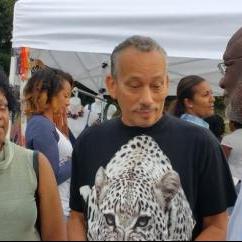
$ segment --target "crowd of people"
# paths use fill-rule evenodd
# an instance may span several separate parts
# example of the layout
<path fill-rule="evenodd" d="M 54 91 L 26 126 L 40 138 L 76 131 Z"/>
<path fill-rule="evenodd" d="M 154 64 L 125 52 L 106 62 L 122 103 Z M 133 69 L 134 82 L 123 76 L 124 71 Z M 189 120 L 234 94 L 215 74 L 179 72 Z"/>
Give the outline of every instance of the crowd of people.
<path fill-rule="evenodd" d="M 242 171 L 242 28 L 231 38 L 224 55 L 224 63 L 218 65 L 224 76 L 220 84 L 225 91 L 226 111 L 231 133 L 226 136 L 224 120 L 215 114 L 215 99 L 209 81 L 199 76 L 194 75 L 185 77 L 179 82 L 177 89 L 177 99 L 166 114 L 164 108 L 169 89 L 167 55 L 164 49 L 151 38 L 140 36 L 130 37 L 116 47 L 111 56 L 111 72 L 105 81 L 110 96 L 119 104 L 122 116 L 92 127 L 87 127 L 76 140 L 70 139 L 70 130 L 67 124 L 67 113 L 74 84 L 72 76 L 60 70 L 45 68 L 34 73 L 27 83 L 24 90 L 24 113 L 27 117 L 26 146 L 21 148 L 7 139 L 10 118 L 14 116 L 16 103 L 12 90 L 5 75 L 0 75 L 0 193 L 0 240 L 65 241 L 108 240 L 196 240 L 206 241 L 229 240 L 242 240 L 242 191 L 240 194 Z M 154 205 L 160 212 L 154 212 Z M 141 187 L 147 187 L 146 192 Z"/>

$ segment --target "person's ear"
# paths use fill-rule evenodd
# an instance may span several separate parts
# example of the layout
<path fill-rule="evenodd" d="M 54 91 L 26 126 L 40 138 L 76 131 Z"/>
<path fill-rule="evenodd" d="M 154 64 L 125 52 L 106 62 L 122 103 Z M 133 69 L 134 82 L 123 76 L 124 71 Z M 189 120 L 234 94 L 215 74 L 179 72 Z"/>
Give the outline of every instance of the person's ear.
<path fill-rule="evenodd" d="M 168 74 L 166 77 L 166 82 L 168 91 L 169 93 L 170 83 L 170 78 Z"/>
<path fill-rule="evenodd" d="M 168 89 L 169 89 L 170 85 L 170 79 L 168 74 L 166 77 L 166 81 Z"/>
<path fill-rule="evenodd" d="M 184 98 L 184 103 L 186 110 L 190 110 L 193 109 L 193 104 L 192 100 L 191 100 L 187 98 L 185 100 Z"/>
<path fill-rule="evenodd" d="M 112 76 L 113 75 L 108 75 L 106 78 L 106 86 L 109 94 L 115 101 L 117 98 L 117 80 L 114 80 Z"/>
<path fill-rule="evenodd" d="M 170 81 L 170 79 L 168 75 L 166 75 L 164 83 L 164 86 L 166 94 L 165 96 L 168 97 L 169 93 Z"/>

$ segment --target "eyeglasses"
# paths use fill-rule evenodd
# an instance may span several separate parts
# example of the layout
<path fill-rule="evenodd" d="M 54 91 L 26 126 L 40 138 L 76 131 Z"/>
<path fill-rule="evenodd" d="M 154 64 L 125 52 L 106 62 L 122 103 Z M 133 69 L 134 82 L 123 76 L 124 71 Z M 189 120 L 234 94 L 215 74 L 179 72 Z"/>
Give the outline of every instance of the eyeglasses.
<path fill-rule="evenodd" d="M 227 67 L 226 66 L 224 63 L 219 63 L 217 67 L 218 67 L 219 72 L 224 76 L 226 72 Z"/>
<path fill-rule="evenodd" d="M 217 67 L 218 67 L 218 69 L 222 75 L 225 75 L 226 74 L 226 70 L 229 65 L 229 63 L 235 61 L 242 60 L 242 57 L 240 57 L 238 58 L 230 59 L 226 61 L 226 65 L 224 62 L 220 63 L 219 63 Z"/>

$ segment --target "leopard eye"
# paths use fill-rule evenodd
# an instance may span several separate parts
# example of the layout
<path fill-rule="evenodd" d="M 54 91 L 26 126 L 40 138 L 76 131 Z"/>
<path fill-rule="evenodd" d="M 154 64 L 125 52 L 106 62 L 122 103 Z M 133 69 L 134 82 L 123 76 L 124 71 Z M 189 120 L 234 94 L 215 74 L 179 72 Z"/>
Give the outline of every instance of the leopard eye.
<path fill-rule="evenodd" d="M 115 217 L 114 215 L 110 214 L 106 214 L 105 216 L 104 214 L 107 223 L 110 227 L 111 226 L 115 227 L 116 226 Z"/>
<path fill-rule="evenodd" d="M 138 219 L 136 224 L 135 227 L 138 227 L 143 228 L 147 226 L 151 218 L 152 217 L 144 216 L 142 217 L 141 217 Z"/>

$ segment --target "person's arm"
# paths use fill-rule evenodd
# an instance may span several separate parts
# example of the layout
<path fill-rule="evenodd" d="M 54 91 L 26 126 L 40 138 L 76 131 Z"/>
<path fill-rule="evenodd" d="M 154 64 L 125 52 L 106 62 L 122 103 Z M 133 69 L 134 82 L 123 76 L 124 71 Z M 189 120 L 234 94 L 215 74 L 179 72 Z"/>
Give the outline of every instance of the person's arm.
<path fill-rule="evenodd" d="M 86 185 L 90 185 L 90 180 L 91 176 L 89 172 L 90 162 L 89 164 L 85 153 L 88 152 L 88 143 L 85 138 L 85 131 L 78 139 L 75 147 L 73 151 L 72 160 L 72 174 L 71 178 L 70 197 L 70 205 L 71 211 L 70 218 L 68 224 L 68 239 L 71 241 L 87 241 L 87 234 L 86 217 L 84 216 L 86 208 L 86 203 L 80 194 L 80 188 Z"/>
<path fill-rule="evenodd" d="M 68 222 L 68 240 L 71 241 L 87 241 L 87 235 L 86 237 L 87 232 L 85 219 L 83 214 L 75 211 L 71 211 L 70 218 Z"/>
<path fill-rule="evenodd" d="M 203 231 L 196 239 L 196 241 L 226 241 L 227 232 L 228 222 L 228 213 L 226 212 L 213 216 L 204 218 L 203 223 Z"/>
<path fill-rule="evenodd" d="M 228 215 L 226 211 L 228 208 L 234 206 L 237 197 L 228 163 L 223 153 L 221 146 L 213 136 L 210 135 L 202 141 L 200 153 L 198 153 L 199 167 L 198 186 L 197 211 L 203 226 L 202 230 L 199 235 L 196 235 L 198 241 L 205 240 L 225 240 L 227 231 L 228 219 Z"/>
<path fill-rule="evenodd" d="M 54 172 L 57 182 L 58 186 L 70 178 L 71 172 L 71 161 L 69 161 L 65 162 L 60 168 L 59 152 L 58 145 L 58 134 L 54 132 L 54 128 L 49 123 L 41 121 L 42 122 L 32 124 L 32 126 L 28 133 L 31 133 L 32 138 L 31 147 L 27 147 L 36 150 L 42 153 L 46 156 L 50 163 Z"/>
<path fill-rule="evenodd" d="M 226 157 L 228 160 L 230 156 L 232 151 L 232 148 L 228 146 L 222 144 L 222 148 L 224 152 L 225 157 Z"/>
<path fill-rule="evenodd" d="M 48 160 L 43 154 L 39 154 L 39 187 L 38 185 L 39 202 L 40 222 L 41 236 L 43 241 L 67 241 L 67 234 L 66 227 L 64 221 L 64 217 L 61 204 L 56 181 L 52 170 Z"/>

